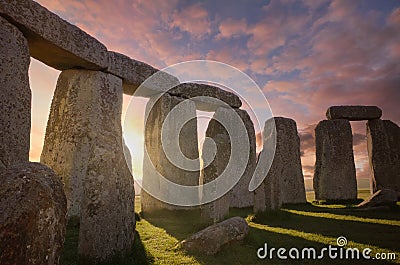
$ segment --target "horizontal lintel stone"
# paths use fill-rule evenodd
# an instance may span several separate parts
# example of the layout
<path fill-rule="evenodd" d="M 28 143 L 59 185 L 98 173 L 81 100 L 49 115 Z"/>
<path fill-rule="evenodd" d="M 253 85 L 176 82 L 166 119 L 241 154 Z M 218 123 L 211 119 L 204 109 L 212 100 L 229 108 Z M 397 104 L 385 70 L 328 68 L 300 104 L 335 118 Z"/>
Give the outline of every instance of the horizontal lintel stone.
<path fill-rule="evenodd" d="M 107 48 L 100 42 L 76 26 L 69 23 L 36 2 L 30 1 L 6 0 L 8 1 L 0 1 L 0 15 L 19 28 L 28 41 L 31 56 L 48 65 L 59 70 L 64 70 L 74 68 L 80 68 L 94 70 L 102 70 L 107 68 L 108 64 Z"/>
<path fill-rule="evenodd" d="M 382 115 L 382 110 L 376 106 L 330 106 L 326 112 L 326 116 L 328 120 L 342 119 L 346 119 L 350 121 L 370 120 L 375 119 L 379 119 Z"/>
<path fill-rule="evenodd" d="M 233 93 L 222 89 L 215 86 L 205 84 L 197 83 L 183 83 L 168 91 L 169 94 L 189 99 L 193 99 L 196 104 L 197 109 L 205 111 L 215 111 L 219 107 L 226 107 L 239 108 L 243 105 L 239 97 Z"/>

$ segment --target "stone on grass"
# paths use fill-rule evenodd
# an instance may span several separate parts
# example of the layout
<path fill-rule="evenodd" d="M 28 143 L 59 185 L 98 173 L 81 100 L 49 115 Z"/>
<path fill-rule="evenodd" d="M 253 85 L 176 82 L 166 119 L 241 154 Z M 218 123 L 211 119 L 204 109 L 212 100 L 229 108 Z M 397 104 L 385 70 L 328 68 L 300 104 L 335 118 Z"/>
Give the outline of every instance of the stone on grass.
<path fill-rule="evenodd" d="M 391 207 L 396 205 L 398 196 L 396 191 L 389 189 L 381 189 L 383 190 L 379 190 L 373 194 L 367 199 L 361 203 L 356 207 L 361 208 L 372 208 L 376 207 L 387 206 Z"/>
<path fill-rule="evenodd" d="M 208 255 L 213 255 L 220 251 L 221 247 L 230 243 L 242 241 L 247 235 L 249 231 L 249 228 L 246 220 L 240 217 L 234 217 L 208 227 L 198 232 L 186 239 L 180 243 L 183 248 L 188 251 L 201 253 Z"/>
<path fill-rule="evenodd" d="M 12 165 L 0 173 L 0 264 L 58 264 L 63 245 L 66 228 L 66 218 L 67 204 L 61 181 L 54 171 L 42 164 L 26 162 L 22 162 Z"/>
<path fill-rule="evenodd" d="M 29 161 L 31 119 L 31 93 L 28 72 L 30 61 L 29 51 L 27 41 L 21 32 L 14 26 L 7 22 L 4 18 L 0 17 L 0 60 L 1 64 L 0 77 L 0 168 L 5 168 L 16 162 Z"/>

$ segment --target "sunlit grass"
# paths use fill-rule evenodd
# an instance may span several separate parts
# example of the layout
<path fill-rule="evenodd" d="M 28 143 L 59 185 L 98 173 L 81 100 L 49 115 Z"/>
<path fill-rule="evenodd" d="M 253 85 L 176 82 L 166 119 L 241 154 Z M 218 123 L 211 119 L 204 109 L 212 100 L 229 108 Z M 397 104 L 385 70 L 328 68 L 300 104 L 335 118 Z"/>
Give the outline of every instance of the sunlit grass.
<path fill-rule="evenodd" d="M 336 247 L 336 238 L 344 235 L 348 241 L 347 247 L 360 249 L 369 248 L 373 250 L 371 255 L 378 252 L 389 253 L 396 253 L 397 261 L 337 260 L 324 259 L 324 263 L 335 264 L 391 264 L 400 262 L 400 210 L 366 212 L 356 211 L 341 205 L 327 205 L 305 204 L 303 205 L 286 205 L 279 211 L 253 216 L 251 209 L 232 209 L 229 215 L 247 217 L 250 229 L 249 236 L 242 242 L 223 247 L 220 252 L 213 256 L 207 256 L 196 253 L 188 253 L 178 247 L 179 242 L 204 227 L 199 221 L 198 212 L 194 211 L 162 212 L 154 216 L 142 218 L 137 224 L 136 228 L 137 232 L 133 254 L 125 260 L 113 264 L 225 264 L 229 265 L 238 264 L 288 264 L 300 262 L 304 264 L 320 264 L 322 261 L 308 260 L 295 261 L 274 259 L 270 260 L 261 260 L 257 258 L 257 250 L 266 243 L 271 247 L 279 248 L 283 247 L 289 249 L 293 247 L 300 249 L 304 247 L 313 247 L 319 250 L 330 244 Z M 62 264 L 76 264 L 77 229 L 69 227 L 68 236 L 65 244 Z M 135 208 L 140 213 L 140 197 L 136 197 Z M 364 196 L 368 197 L 369 193 L 364 192 Z"/>
<path fill-rule="evenodd" d="M 400 226 L 400 221 L 391 220 L 366 218 L 348 215 L 341 215 L 328 213 L 322 214 L 318 212 L 312 212 L 302 211 L 290 209 L 283 209 L 283 211 L 286 211 L 290 213 L 295 214 L 320 218 L 324 218 L 340 220 L 347 221 L 360 222 L 365 223 L 380 224 L 396 226 Z"/>

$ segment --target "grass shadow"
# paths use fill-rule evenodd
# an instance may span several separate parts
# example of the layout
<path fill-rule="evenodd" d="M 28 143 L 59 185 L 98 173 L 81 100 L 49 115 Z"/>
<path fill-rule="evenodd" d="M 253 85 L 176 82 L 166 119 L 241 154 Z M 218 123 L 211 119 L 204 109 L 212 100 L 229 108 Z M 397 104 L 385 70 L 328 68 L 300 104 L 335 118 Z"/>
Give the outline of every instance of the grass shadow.
<path fill-rule="evenodd" d="M 167 233 L 171 235 L 180 241 L 185 239 L 190 235 L 208 226 L 209 225 L 201 223 L 200 210 L 177 210 L 173 211 L 167 210 L 161 210 L 155 211 L 151 214 L 147 213 L 143 218 L 153 225 L 160 228 L 165 229 Z"/>
<path fill-rule="evenodd" d="M 79 233 L 79 223 L 75 220 L 70 220 L 67 226 L 66 236 L 60 260 L 60 265 L 81 265 L 85 264 L 108 265 L 113 265 L 117 264 L 122 265 L 133 265 L 131 264 L 149 265 L 154 264 L 154 258 L 151 253 L 147 251 L 144 245 L 138 232 L 135 231 L 134 239 L 134 243 L 131 250 L 127 253 L 125 255 L 117 254 L 108 261 L 104 262 L 96 263 L 91 260 L 89 260 L 79 257 L 78 251 Z"/>
<path fill-rule="evenodd" d="M 376 246 L 390 250 L 399 251 L 400 227 L 396 225 L 362 222 L 362 218 L 358 218 L 353 221 L 351 217 L 345 220 L 334 219 L 328 214 L 333 212 L 328 210 L 322 211 L 318 211 L 318 216 L 314 216 L 302 215 L 302 213 L 294 212 L 295 213 L 289 211 L 293 209 L 300 210 L 307 214 L 309 213 L 310 205 L 306 206 L 288 207 L 278 211 L 260 214 L 256 215 L 252 221 L 255 223 L 260 224 L 287 229 L 322 235 L 336 238 L 340 236 L 344 236 L 349 240 L 363 244 Z"/>

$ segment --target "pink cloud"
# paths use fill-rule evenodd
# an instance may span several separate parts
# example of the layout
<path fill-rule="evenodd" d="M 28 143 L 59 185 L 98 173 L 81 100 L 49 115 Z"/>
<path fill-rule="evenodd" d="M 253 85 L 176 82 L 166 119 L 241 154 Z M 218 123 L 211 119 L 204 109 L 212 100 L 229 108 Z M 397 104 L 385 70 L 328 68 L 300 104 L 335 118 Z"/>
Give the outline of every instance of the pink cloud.
<path fill-rule="evenodd" d="M 237 20 L 230 18 L 227 19 L 222 21 L 219 26 L 219 33 L 216 37 L 217 39 L 238 37 L 244 34 L 246 34 L 247 30 L 247 23 L 245 18 Z"/>
<path fill-rule="evenodd" d="M 172 20 L 170 24 L 171 27 L 176 27 L 185 32 L 189 33 L 196 38 L 202 38 L 206 35 L 211 33 L 211 24 L 207 10 L 203 8 L 202 3 L 197 3 L 178 11 L 174 11 L 172 15 Z"/>

